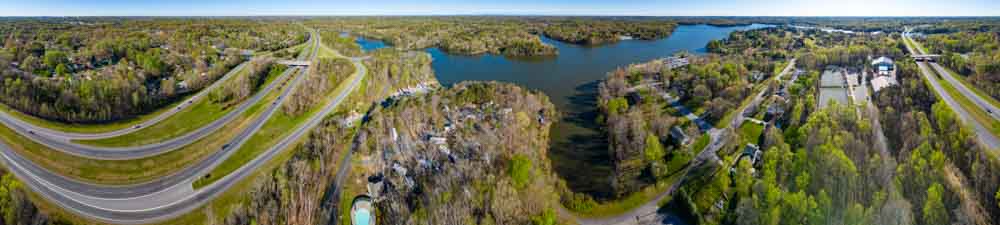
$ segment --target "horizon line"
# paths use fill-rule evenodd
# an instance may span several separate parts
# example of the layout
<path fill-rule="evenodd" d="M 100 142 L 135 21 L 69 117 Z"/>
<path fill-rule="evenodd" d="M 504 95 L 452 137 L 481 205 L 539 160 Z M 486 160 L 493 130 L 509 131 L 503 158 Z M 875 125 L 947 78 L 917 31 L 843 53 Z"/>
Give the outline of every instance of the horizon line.
<path fill-rule="evenodd" d="M 172 17 L 419 17 L 424 16 L 428 17 L 453 16 L 473 16 L 514 17 L 636 17 L 685 18 L 713 17 L 724 18 L 1000 18 L 1000 15 L 992 15 L 988 16 L 978 15 L 941 15 L 929 16 L 925 15 L 903 16 L 853 15 L 836 16 L 824 15 L 811 16 L 795 15 L 786 15 L 782 16 L 770 15 L 700 15 L 696 16 L 688 15 L 630 15 L 624 14 L 620 15 L 606 14 L 491 14 L 488 13 L 484 14 L 262 14 L 240 15 L 47 15 L 25 16 L 14 16 L 0 15 L 0 18 L 74 18 L 89 17 L 93 18 L 102 17 L 161 17 L 165 18 Z"/>

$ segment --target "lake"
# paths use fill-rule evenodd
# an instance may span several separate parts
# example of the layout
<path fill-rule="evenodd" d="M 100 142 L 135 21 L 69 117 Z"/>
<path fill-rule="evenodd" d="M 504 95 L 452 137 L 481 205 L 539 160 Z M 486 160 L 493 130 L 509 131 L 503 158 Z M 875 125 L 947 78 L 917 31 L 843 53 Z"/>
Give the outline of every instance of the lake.
<path fill-rule="evenodd" d="M 612 171 L 606 138 L 595 121 L 597 113 L 596 104 L 597 84 L 609 72 L 619 67 L 669 56 L 681 51 L 702 54 L 706 53 L 705 45 L 711 40 L 727 38 L 732 31 L 771 27 L 771 25 L 754 24 L 747 26 L 732 26 L 722 27 L 706 25 L 679 25 L 668 38 L 657 40 L 624 40 L 617 43 L 597 46 L 585 46 L 560 42 L 542 37 L 542 41 L 558 48 L 559 56 L 550 57 L 514 58 L 488 54 L 473 56 L 456 55 L 447 53 L 435 48 L 425 49 L 433 58 L 432 66 L 439 81 L 446 86 L 469 80 L 494 80 L 514 83 L 546 93 L 564 117 L 552 127 L 549 156 L 556 172 L 567 181 L 567 185 L 574 191 L 587 193 L 599 199 L 610 197 Z M 380 41 L 359 38 L 358 43 L 367 51 L 388 46 Z"/>

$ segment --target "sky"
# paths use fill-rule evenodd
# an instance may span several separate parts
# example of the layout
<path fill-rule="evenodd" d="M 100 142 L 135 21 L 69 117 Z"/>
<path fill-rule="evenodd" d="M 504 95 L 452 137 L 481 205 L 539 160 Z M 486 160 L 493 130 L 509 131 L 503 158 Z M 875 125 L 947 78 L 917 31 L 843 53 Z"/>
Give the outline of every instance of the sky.
<path fill-rule="evenodd" d="M 612 15 L 635 16 L 1000 16 L 1000 1 L 996 0 L 791 0 L 566 0 L 335 0 L 158 0 L 0 0 L 0 16 L 255 16 L 278 15 L 480 15 L 484 14 L 499 15 L 588 15 L 605 16 Z"/>

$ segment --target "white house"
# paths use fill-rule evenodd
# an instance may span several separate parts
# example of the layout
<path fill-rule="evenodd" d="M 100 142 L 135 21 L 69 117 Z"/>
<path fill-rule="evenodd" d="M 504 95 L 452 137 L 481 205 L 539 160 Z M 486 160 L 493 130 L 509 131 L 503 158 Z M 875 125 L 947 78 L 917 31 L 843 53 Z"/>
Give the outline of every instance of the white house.
<path fill-rule="evenodd" d="M 875 74 L 881 76 L 891 76 L 895 72 L 895 68 L 893 60 L 889 58 L 885 57 L 880 57 L 871 62 L 871 64 L 874 69 L 875 67 Z"/>

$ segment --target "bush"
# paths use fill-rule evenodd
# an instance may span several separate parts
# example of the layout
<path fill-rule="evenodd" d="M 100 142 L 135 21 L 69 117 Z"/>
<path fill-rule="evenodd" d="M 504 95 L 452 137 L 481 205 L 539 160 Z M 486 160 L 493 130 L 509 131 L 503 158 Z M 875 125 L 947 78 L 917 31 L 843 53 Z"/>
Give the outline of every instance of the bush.
<path fill-rule="evenodd" d="M 540 214 L 536 216 L 532 217 L 532 224 L 535 225 L 555 225 L 557 221 L 556 220 L 556 215 L 552 209 L 546 209 L 545 211 Z"/>
<path fill-rule="evenodd" d="M 514 185 L 517 189 L 522 189 L 527 185 L 530 180 L 532 167 L 532 162 L 526 156 L 518 154 L 513 157 L 511 166 L 509 170 L 512 181 Z"/>

